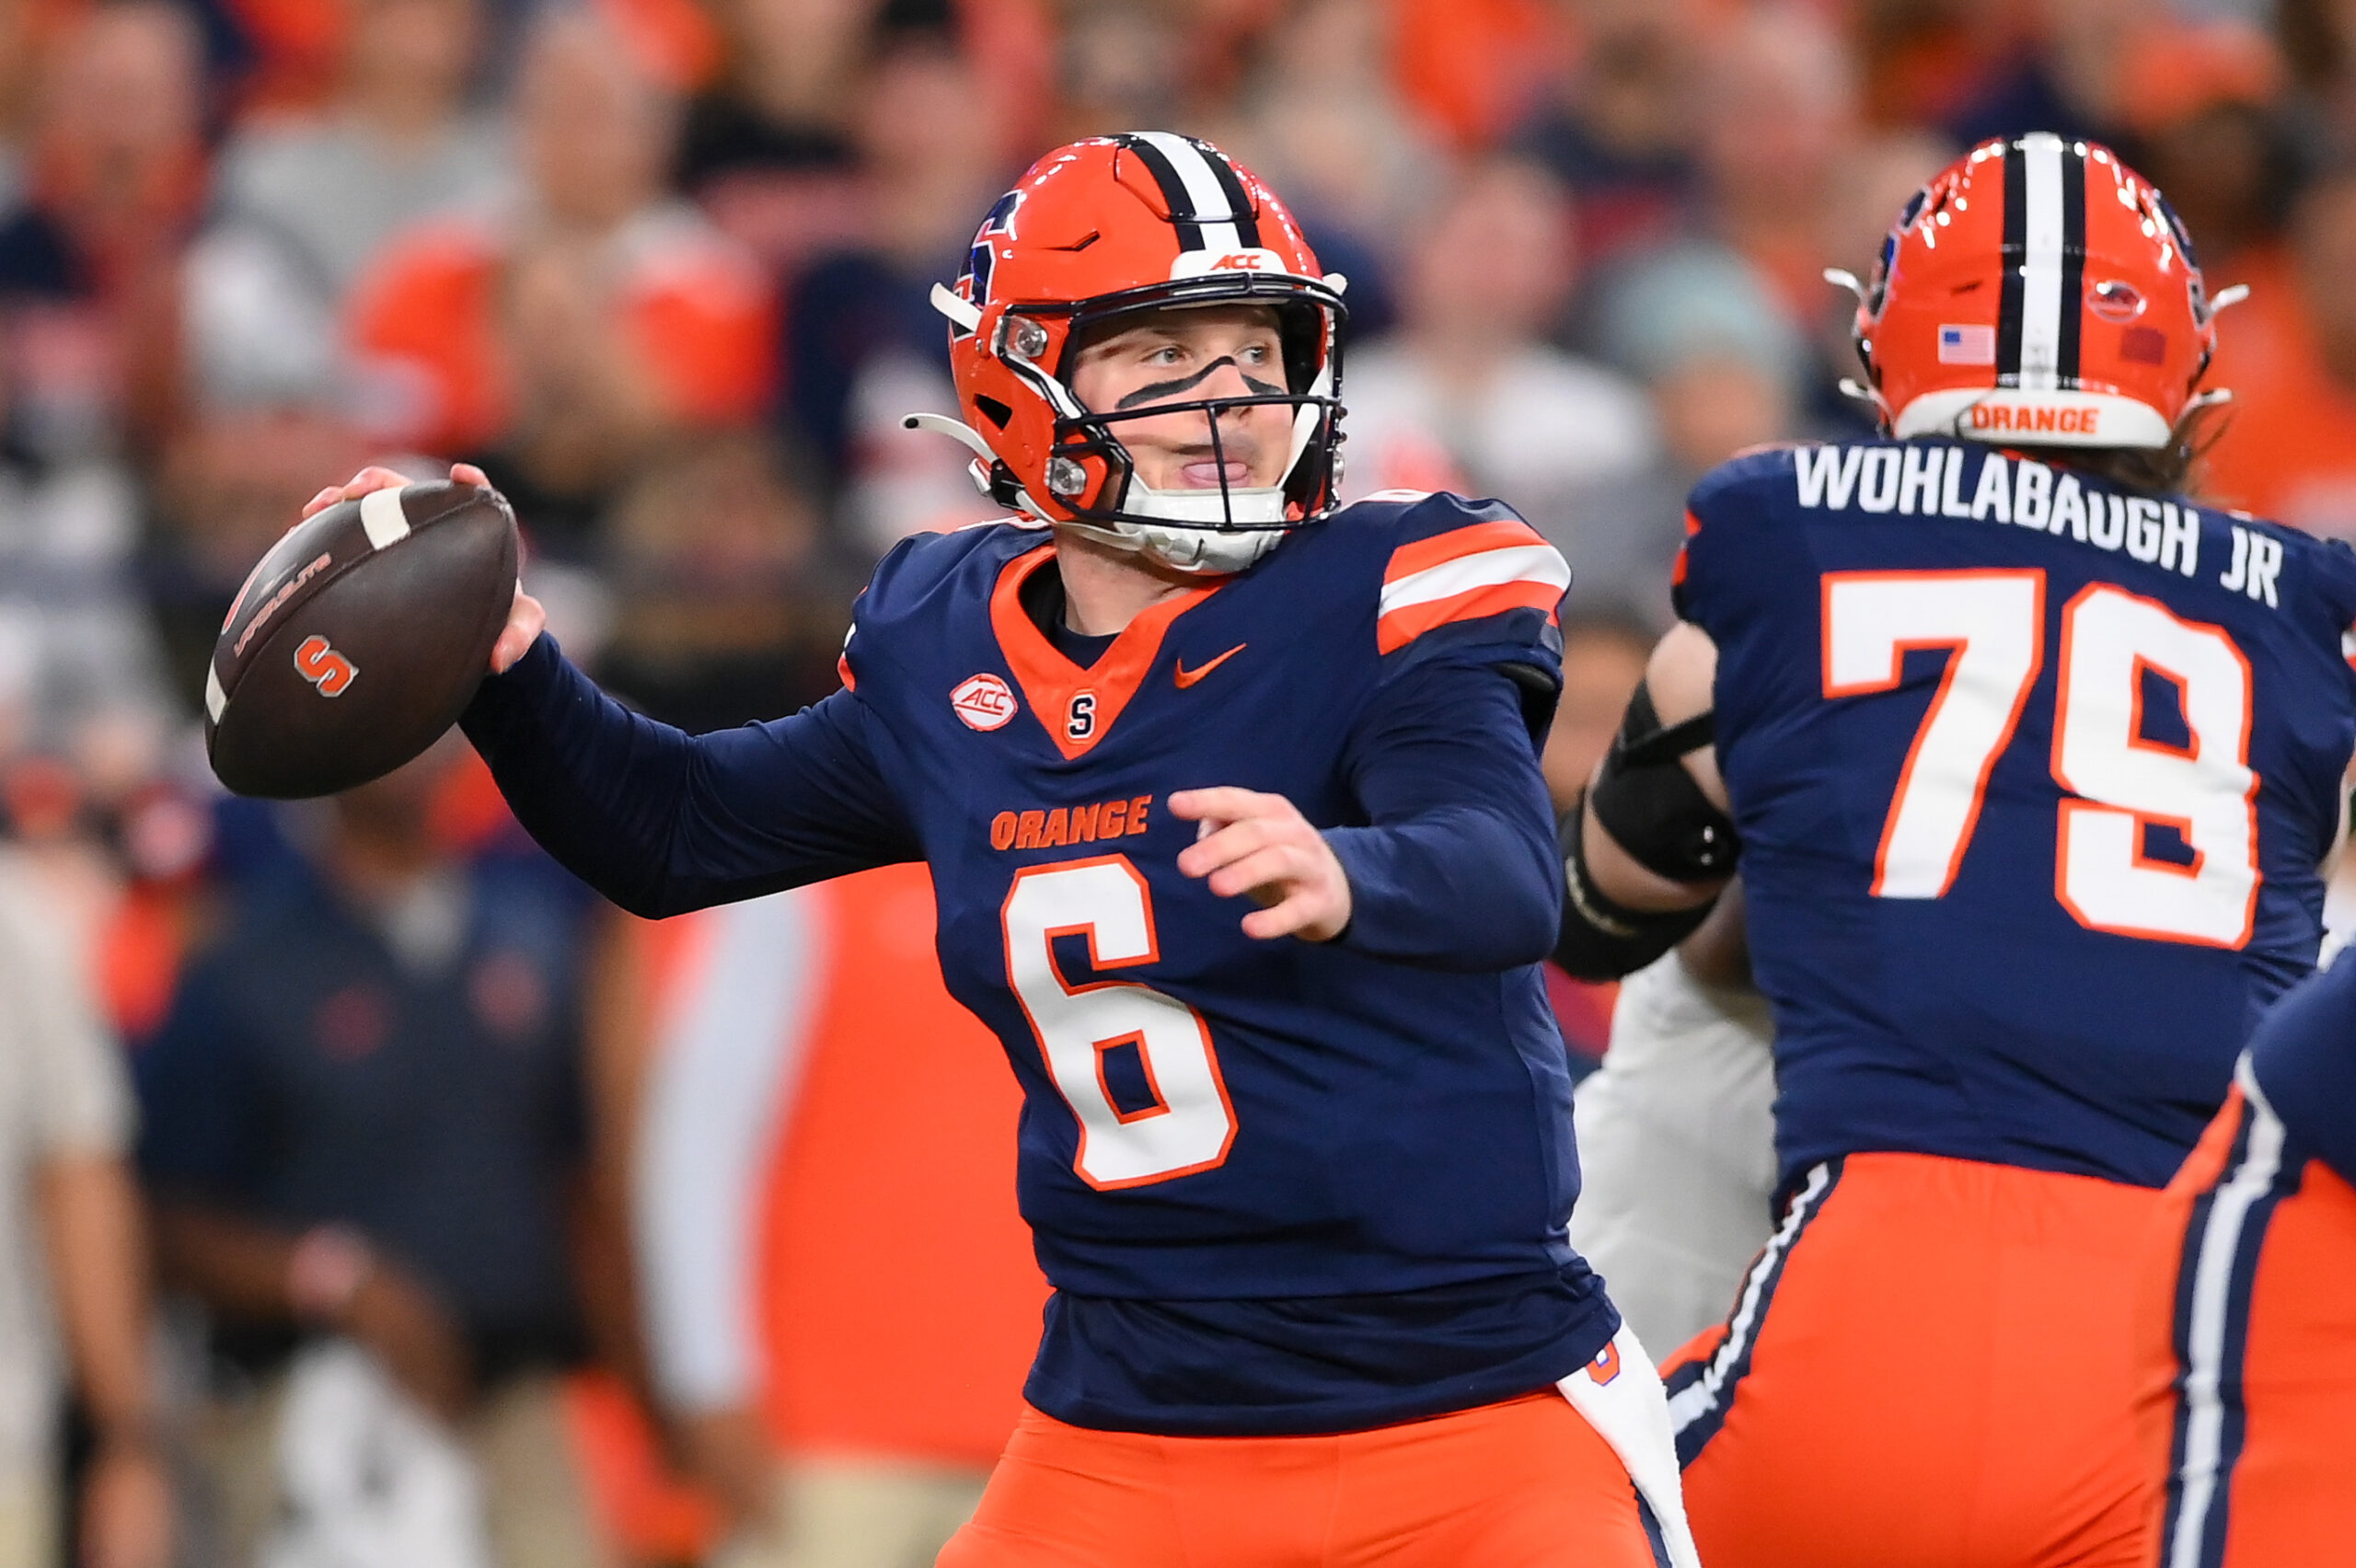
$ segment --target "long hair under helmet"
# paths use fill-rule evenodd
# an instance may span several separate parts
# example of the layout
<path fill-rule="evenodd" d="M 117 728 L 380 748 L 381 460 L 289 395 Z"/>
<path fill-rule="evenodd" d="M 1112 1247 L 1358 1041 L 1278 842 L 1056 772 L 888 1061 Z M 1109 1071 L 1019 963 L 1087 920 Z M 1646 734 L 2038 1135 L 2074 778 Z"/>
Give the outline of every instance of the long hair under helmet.
<path fill-rule="evenodd" d="M 1837 271 L 1826 275 L 1859 294 L 1853 336 L 1883 422 L 1893 436 L 1947 435 L 2004 444 L 2156 450 L 2175 445 L 2187 413 L 2231 394 L 2197 390 L 2214 350 L 2213 313 L 2246 292 L 2237 288 L 2210 299 L 2188 232 L 2162 195 L 2104 145 L 2036 133 L 1982 143 L 1938 174 L 1909 201 L 1887 238 L 1868 285 Z"/>
<path fill-rule="evenodd" d="M 907 423 L 955 435 L 976 452 L 975 478 L 1003 503 L 1188 571 L 1231 572 L 1250 566 L 1292 529 L 1333 512 L 1339 480 L 1341 277 L 1323 274 L 1290 213 L 1255 176 L 1206 142 L 1161 131 L 1080 140 L 1043 156 L 985 217 L 955 290 L 935 285 L 932 302 L 952 323 L 951 363 L 962 421 L 912 414 Z M 1277 315 L 1287 387 L 1281 392 L 1157 403 L 1129 411 L 1083 407 L 1069 386 L 1077 352 L 1091 330 L 1138 312 L 1217 304 L 1268 305 Z M 1125 421 L 1193 411 L 1205 415 L 1216 451 L 1222 413 L 1268 402 L 1293 408 L 1289 450 L 1277 484 L 1164 490 L 1145 485 L 1119 436 Z"/>

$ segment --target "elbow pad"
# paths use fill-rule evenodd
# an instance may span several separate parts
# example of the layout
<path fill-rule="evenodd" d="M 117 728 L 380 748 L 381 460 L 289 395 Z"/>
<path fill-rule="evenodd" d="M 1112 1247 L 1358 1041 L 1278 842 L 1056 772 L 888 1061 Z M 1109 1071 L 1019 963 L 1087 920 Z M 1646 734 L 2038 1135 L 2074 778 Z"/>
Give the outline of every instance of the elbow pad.
<path fill-rule="evenodd" d="M 1611 900 L 1595 888 L 1585 863 L 1583 831 L 1585 795 L 1581 794 L 1557 825 L 1565 869 L 1565 894 L 1558 940 L 1552 955 L 1555 963 L 1576 978 L 1592 982 L 1618 979 L 1649 964 L 1701 926 L 1715 904 L 1715 897 L 1692 909 L 1660 912 L 1633 911 Z"/>
<path fill-rule="evenodd" d="M 1687 883 L 1721 880 L 1734 875 L 1740 845 L 1733 821 L 1711 801 L 1680 762 L 1684 755 L 1714 742 L 1714 710 L 1663 728 L 1644 683 L 1639 683 L 1632 698 L 1621 730 L 1601 766 L 1590 795 L 1598 821 L 1637 864 L 1668 881 Z"/>

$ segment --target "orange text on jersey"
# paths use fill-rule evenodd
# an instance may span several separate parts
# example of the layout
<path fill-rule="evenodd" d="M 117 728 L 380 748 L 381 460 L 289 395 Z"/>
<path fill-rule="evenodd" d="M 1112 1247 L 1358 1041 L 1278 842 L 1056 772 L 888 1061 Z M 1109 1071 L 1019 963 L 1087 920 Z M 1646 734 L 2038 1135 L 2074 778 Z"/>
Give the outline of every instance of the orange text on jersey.
<path fill-rule="evenodd" d="M 1094 804 L 1042 811 L 1001 812 L 991 821 L 990 838 L 993 847 L 999 850 L 1049 847 L 1143 834 L 1148 830 L 1150 794 Z"/>

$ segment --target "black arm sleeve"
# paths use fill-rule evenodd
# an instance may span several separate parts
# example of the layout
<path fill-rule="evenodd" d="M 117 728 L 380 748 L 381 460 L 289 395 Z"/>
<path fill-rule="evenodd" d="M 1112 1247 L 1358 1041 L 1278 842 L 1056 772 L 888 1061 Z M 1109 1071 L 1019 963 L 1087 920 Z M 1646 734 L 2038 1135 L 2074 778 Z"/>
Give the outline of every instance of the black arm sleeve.
<path fill-rule="evenodd" d="M 1688 910 L 1641 913 L 1618 905 L 1596 890 L 1586 865 L 1583 824 L 1587 797 L 1582 791 L 1558 824 L 1565 887 L 1561 923 L 1553 955 L 1557 964 L 1577 979 L 1594 982 L 1617 979 L 1648 965 L 1700 927 L 1716 903 L 1715 896 Z"/>
<path fill-rule="evenodd" d="M 696 737 L 627 710 L 563 658 L 553 640 L 544 635 L 513 669 L 486 682 L 460 721 L 523 824 L 553 857 L 618 905 L 637 915 L 658 917 L 923 856 L 915 829 L 875 760 L 878 723 L 865 702 L 845 690 L 792 717 Z"/>

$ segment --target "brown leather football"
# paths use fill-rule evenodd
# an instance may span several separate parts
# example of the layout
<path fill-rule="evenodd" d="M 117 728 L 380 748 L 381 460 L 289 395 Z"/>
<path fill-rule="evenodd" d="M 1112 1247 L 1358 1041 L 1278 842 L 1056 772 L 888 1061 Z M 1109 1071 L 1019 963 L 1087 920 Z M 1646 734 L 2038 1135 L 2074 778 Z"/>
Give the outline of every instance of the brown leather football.
<path fill-rule="evenodd" d="M 491 650 L 509 613 L 518 571 L 518 538 L 513 512 L 496 490 L 442 481 L 388 489 L 329 507 L 293 528 L 255 566 L 233 605 L 210 662 L 205 697 L 207 745 L 214 770 L 227 789 L 245 795 L 297 799 L 337 792 L 382 776 L 421 754 L 454 724 L 488 671 Z"/>

